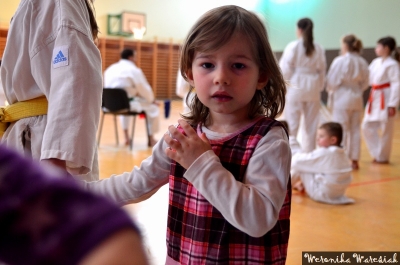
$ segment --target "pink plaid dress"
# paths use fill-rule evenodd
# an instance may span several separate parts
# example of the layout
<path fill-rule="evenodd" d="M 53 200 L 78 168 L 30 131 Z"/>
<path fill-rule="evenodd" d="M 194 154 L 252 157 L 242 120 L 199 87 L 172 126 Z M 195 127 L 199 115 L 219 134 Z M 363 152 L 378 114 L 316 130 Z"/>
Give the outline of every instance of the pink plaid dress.
<path fill-rule="evenodd" d="M 194 186 L 183 177 L 185 169 L 177 163 L 173 162 L 170 173 L 169 182 L 170 186 L 169 199 L 169 211 L 167 237 L 168 256 L 182 264 L 285 264 L 287 253 L 290 225 L 291 187 L 289 180 L 285 199 L 276 224 L 270 231 L 263 236 L 258 238 L 252 237 L 239 230 L 226 221 L 219 211 L 215 208 L 198 192 Z M 273 126 L 281 126 L 281 124 L 273 119 L 263 118 L 251 127 L 226 141 L 220 142 L 211 142 L 213 150 L 220 159 L 223 166 L 233 174 L 236 180 L 242 182 L 247 166 L 257 144 L 268 132 Z"/>

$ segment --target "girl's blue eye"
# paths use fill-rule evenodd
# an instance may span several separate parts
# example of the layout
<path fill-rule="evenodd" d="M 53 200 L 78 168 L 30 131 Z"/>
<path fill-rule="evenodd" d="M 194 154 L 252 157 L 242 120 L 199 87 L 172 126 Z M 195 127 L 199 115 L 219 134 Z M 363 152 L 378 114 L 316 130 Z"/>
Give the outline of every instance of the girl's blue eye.
<path fill-rule="evenodd" d="M 244 64 L 240 63 L 235 63 L 234 65 L 233 63 L 233 68 L 238 69 L 242 69 L 246 66 Z"/>
<path fill-rule="evenodd" d="M 210 68 L 213 68 L 213 64 L 211 63 L 203 63 L 202 66 L 204 68 L 208 68 L 206 69 Z"/>

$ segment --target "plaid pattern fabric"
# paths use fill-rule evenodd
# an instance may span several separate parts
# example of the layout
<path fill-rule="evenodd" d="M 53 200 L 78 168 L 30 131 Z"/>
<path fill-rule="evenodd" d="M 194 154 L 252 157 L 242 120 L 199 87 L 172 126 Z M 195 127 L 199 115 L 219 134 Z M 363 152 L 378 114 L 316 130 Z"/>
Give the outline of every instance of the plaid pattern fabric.
<path fill-rule="evenodd" d="M 289 180 L 285 200 L 279 215 L 279 219 L 273 229 L 260 238 L 255 238 L 248 235 L 234 227 L 224 219 L 220 212 L 209 203 L 183 176 L 185 169 L 174 161 L 171 167 L 170 175 L 169 210 L 167 240 L 168 255 L 182 264 L 285 264 L 287 253 L 290 225 L 291 186 Z M 219 157 L 223 166 L 233 174 L 236 180 L 242 181 L 249 161 L 257 144 L 263 136 L 267 134 L 272 126 L 283 126 L 279 122 L 264 117 L 251 127 L 230 139 L 222 142 L 211 142 L 213 150 Z"/>

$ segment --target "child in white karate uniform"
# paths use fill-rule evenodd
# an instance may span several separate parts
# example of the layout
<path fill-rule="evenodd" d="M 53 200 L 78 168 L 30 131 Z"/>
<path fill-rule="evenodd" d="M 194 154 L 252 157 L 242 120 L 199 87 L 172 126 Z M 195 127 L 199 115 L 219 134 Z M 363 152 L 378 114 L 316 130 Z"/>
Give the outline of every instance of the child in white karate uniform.
<path fill-rule="evenodd" d="M 297 32 L 298 40 L 292 42 L 288 44 L 283 53 L 279 63 L 284 77 L 289 83 L 286 98 L 285 116 L 290 128 L 289 134 L 296 137 L 298 136 L 299 127 L 302 128 L 301 133 L 301 142 L 303 151 L 308 152 L 315 149 L 315 139 L 319 121 L 321 103 L 320 102 L 320 94 L 324 87 L 326 70 L 326 61 L 324 49 L 313 40 L 313 22 L 307 18 L 303 18 L 298 21 L 297 26 Z M 300 126 L 300 122 L 303 116 L 303 124 Z"/>
<path fill-rule="evenodd" d="M 373 163 L 385 164 L 389 163 L 394 129 L 394 123 L 396 111 L 399 105 L 400 89 L 400 71 L 399 66 L 400 56 L 396 49 L 396 42 L 394 38 L 390 37 L 386 37 L 379 40 L 375 49 L 375 52 L 378 57 L 372 61 L 369 67 L 370 74 L 369 81 L 372 88 L 370 94 L 369 100 L 366 107 L 362 127 L 363 135 L 367 146 L 370 153 L 373 158 Z M 394 54 L 394 58 L 390 57 Z"/>
<path fill-rule="evenodd" d="M 342 145 L 346 150 L 352 162 L 352 169 L 359 169 L 358 161 L 360 157 L 361 136 L 360 127 L 362 117 L 363 105 L 363 93 L 368 87 L 369 82 L 368 77 L 369 73 L 367 60 L 360 56 L 362 45 L 361 41 L 352 34 L 342 37 L 341 48 L 342 54 L 334 59 L 327 74 L 327 90 L 329 94 L 328 104 L 332 111 L 332 121 L 339 122 L 343 128 L 343 141 Z"/>
<path fill-rule="evenodd" d="M 311 199 L 321 202 L 331 204 L 342 204 L 353 203 L 354 200 L 345 196 L 345 192 L 352 179 L 350 163 L 348 157 L 343 148 L 339 147 L 342 139 L 342 128 L 340 124 L 335 122 L 329 122 L 321 125 L 317 132 L 317 143 L 320 148 L 308 153 L 295 153 L 292 158 L 291 173 L 293 187 L 298 190 L 306 192 Z"/>

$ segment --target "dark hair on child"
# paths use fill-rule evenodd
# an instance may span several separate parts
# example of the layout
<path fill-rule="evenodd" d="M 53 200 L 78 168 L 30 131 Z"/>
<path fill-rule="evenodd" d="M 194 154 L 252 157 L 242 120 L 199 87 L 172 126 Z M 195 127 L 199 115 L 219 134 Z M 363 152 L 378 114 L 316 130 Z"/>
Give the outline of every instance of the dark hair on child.
<path fill-rule="evenodd" d="M 343 130 L 341 124 L 336 122 L 328 122 L 321 125 L 320 125 L 319 129 L 324 129 L 330 137 L 336 137 L 337 139 L 336 145 L 339 146 L 340 146 L 342 141 L 343 135 Z"/>
<path fill-rule="evenodd" d="M 342 38 L 342 41 L 346 46 L 349 52 L 355 52 L 360 53 L 363 47 L 361 40 L 358 39 L 355 35 L 351 34 L 347 35 Z"/>
<path fill-rule="evenodd" d="M 398 51 L 397 50 L 396 40 L 392 37 L 391 36 L 387 36 L 387 37 L 382 38 L 377 41 L 377 43 L 382 45 L 388 47 L 392 54 L 395 60 L 397 60 L 399 63 L 400 61 L 400 55 Z"/>
<path fill-rule="evenodd" d="M 95 13 L 93 4 L 93 0 L 85 0 L 85 4 L 88 11 L 90 23 L 92 36 L 95 41 L 98 39 L 99 28 L 95 18 Z"/>
<path fill-rule="evenodd" d="M 124 49 L 121 53 L 120 55 L 121 59 L 128 59 L 130 57 L 134 56 L 134 50 L 130 49 Z"/>
<path fill-rule="evenodd" d="M 263 24 L 256 15 L 240 7 L 232 5 L 228 5 L 215 8 L 205 13 L 194 25 L 191 29 L 182 47 L 181 54 L 180 70 L 183 77 L 189 82 L 187 74 L 192 68 L 195 52 L 205 52 L 216 51 L 221 47 L 235 34 L 241 34 L 246 37 L 252 49 L 253 57 L 259 67 L 260 77 L 265 77 L 268 81 L 267 85 L 261 90 L 257 90 L 250 103 L 249 118 L 253 118 L 259 115 L 266 115 L 267 117 L 274 118 L 283 112 L 285 101 L 286 85 L 275 57 L 270 46 L 266 30 Z M 209 109 L 195 95 L 192 102 L 186 101 L 191 108 L 191 112 L 181 116 L 194 125 L 201 122 L 206 124 L 209 120 Z M 193 87 L 192 87 L 189 93 L 193 93 Z"/>
<path fill-rule="evenodd" d="M 315 49 L 313 39 L 313 23 L 311 19 L 307 18 L 301 18 L 297 23 L 297 27 L 302 30 L 303 43 L 306 50 L 306 54 L 307 56 L 311 56 L 313 53 Z"/>

